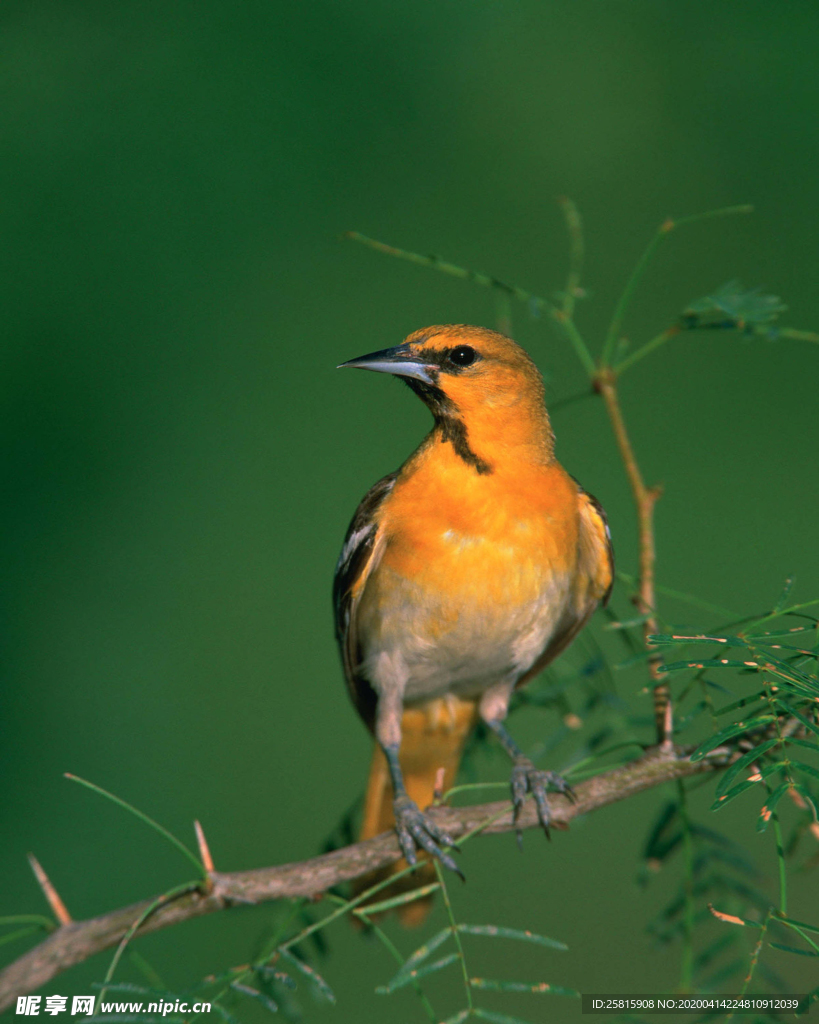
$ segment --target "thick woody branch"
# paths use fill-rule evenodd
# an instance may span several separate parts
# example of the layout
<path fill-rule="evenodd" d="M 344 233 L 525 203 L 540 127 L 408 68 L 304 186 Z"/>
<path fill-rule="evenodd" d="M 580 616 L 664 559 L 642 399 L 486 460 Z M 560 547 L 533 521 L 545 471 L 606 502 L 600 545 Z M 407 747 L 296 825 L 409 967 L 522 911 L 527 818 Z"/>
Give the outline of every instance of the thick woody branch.
<path fill-rule="evenodd" d="M 163 901 L 155 898 L 88 920 L 63 923 L 54 933 L 0 973 L 0 1011 L 10 1006 L 16 997 L 35 990 L 63 971 L 117 944 L 154 902 L 158 904 L 138 929 L 137 935 L 154 931 L 200 916 L 233 907 L 287 898 L 319 896 L 330 888 L 400 860 L 400 852 L 395 834 L 389 831 L 374 838 L 301 862 L 234 873 L 209 872 L 209 883 Z M 558 794 L 552 798 L 555 825 L 567 824 L 574 818 L 669 781 L 721 768 L 731 756 L 724 750 L 695 763 L 676 751 L 661 746 L 635 761 L 578 784 L 575 804 Z M 531 801 L 524 808 L 517 823 L 513 823 L 509 802 L 503 801 L 461 808 L 437 807 L 429 812 L 456 840 L 500 814 L 499 818 L 484 827 L 483 834 L 538 827 L 537 813 Z"/>

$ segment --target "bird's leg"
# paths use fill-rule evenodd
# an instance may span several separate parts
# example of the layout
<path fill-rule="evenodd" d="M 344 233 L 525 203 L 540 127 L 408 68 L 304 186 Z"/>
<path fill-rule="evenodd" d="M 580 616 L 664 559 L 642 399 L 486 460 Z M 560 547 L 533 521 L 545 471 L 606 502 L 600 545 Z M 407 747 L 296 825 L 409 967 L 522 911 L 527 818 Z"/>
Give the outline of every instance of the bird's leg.
<path fill-rule="evenodd" d="M 432 821 L 429 816 L 422 812 L 407 793 L 399 760 L 403 706 L 403 686 L 395 685 L 381 689 L 376 714 L 376 738 L 385 755 L 393 787 L 393 804 L 396 832 L 403 855 L 410 865 L 417 864 L 417 847 L 422 849 L 463 878 L 463 874 L 450 854 L 444 851 L 442 847 L 456 848 L 455 841 Z"/>
<path fill-rule="evenodd" d="M 442 847 L 455 848 L 455 841 L 426 815 L 408 795 L 405 788 L 398 755 L 399 747 L 395 745 L 382 745 L 386 757 L 393 785 L 395 828 L 404 857 L 411 866 L 417 863 L 417 848 L 420 847 L 433 857 L 437 857 L 443 865 L 463 878 L 463 874 L 450 854 L 444 851 Z"/>
<path fill-rule="evenodd" d="M 548 838 L 553 818 L 546 793 L 549 787 L 574 799 L 571 788 L 561 776 L 554 772 L 537 769 L 533 763 L 520 749 L 504 725 L 510 688 L 503 694 L 500 689 L 487 691 L 481 703 L 481 716 L 486 724 L 494 733 L 513 762 L 511 781 L 512 798 L 514 809 L 514 821 L 518 819 L 528 792 L 533 795 L 537 808 L 538 818 Z"/>

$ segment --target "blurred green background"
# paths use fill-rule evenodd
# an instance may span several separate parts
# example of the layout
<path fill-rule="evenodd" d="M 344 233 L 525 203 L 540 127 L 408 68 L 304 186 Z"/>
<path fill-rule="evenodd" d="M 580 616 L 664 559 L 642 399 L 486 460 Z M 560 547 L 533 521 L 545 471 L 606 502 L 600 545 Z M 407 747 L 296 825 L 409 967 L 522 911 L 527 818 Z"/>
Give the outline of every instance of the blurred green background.
<path fill-rule="evenodd" d="M 33 849 L 77 918 L 92 916 L 183 881 L 188 869 L 162 841 L 112 806 L 60 777 L 67 769 L 111 789 L 192 842 L 192 818 L 202 820 L 218 867 L 228 871 L 311 856 L 364 783 L 370 743 L 347 700 L 332 633 L 328 588 L 344 529 L 364 490 L 402 461 L 427 429 L 428 413 L 397 381 L 335 372 L 337 362 L 389 345 L 430 322 L 494 323 L 493 298 L 479 289 L 338 240 L 347 228 L 479 269 L 546 295 L 563 285 L 566 243 L 556 195 L 573 196 L 586 219 L 588 256 L 580 324 L 596 348 L 628 271 L 664 217 L 750 201 L 756 214 L 681 229 L 653 265 L 625 327 L 636 344 L 664 328 L 687 303 L 734 276 L 785 297 L 790 325 L 817 329 L 818 8 L 812 4 L 466 0 L 150 3 L 6 1 L 0 14 L 0 247 L 3 324 L 0 431 L 3 471 L 3 711 L 0 728 L 3 913 L 39 911 L 43 903 L 24 858 Z M 819 595 L 817 346 L 746 341 L 731 334 L 684 336 L 628 376 L 622 397 L 647 477 L 666 485 L 657 516 L 660 582 L 744 613 L 768 608 L 792 571 L 803 599 Z M 547 846 L 533 833 L 520 857 L 510 836 L 473 842 L 463 860 L 469 884 L 453 889 L 461 919 L 528 927 L 568 941 L 571 953 L 477 949 L 474 970 L 499 975 L 618 992 L 674 987 L 679 951 L 653 949 L 643 926 L 663 900 L 662 881 L 645 892 L 632 885 L 648 819 L 664 798 L 656 792 L 596 814 Z M 634 525 L 629 495 L 602 409 L 590 400 L 555 413 L 560 459 L 607 506 L 621 568 L 635 569 Z M 247 958 L 275 912 L 269 906 L 205 918 L 143 940 L 139 948 L 177 988 Z M 392 973 L 385 951 L 341 926 L 330 935 L 334 955 L 322 969 L 339 996 L 338 1008 L 309 1013 L 342 1024 L 421 1018 L 410 994 L 387 1003 L 371 991 Z M 547 374 L 552 400 L 576 393 L 584 382 L 572 351 L 547 325 L 515 309 L 515 332 Z M 533 1019 L 576 1019 L 577 1004 L 533 996 L 505 1000 L 505 1010 Z M 105 972 L 105 956 L 59 978 L 43 991 L 81 993 Z M 733 832 L 768 866 L 771 841 L 753 832 L 753 811 L 737 808 Z M 531 744 L 555 725 L 553 716 L 519 716 L 518 735 Z M 457 977 L 436 987 L 442 1011 L 458 1009 Z M 808 916 L 812 877 L 801 877 L 791 899 Z M 487 779 L 507 776 L 500 757 L 482 765 Z"/>

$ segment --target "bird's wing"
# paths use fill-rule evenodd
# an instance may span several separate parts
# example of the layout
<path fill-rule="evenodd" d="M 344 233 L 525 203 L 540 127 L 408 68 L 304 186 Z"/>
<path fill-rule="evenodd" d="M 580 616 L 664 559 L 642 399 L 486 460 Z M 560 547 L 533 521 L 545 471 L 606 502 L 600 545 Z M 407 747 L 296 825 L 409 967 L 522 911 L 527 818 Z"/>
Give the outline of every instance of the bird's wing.
<path fill-rule="evenodd" d="M 356 613 L 359 600 L 368 576 L 379 562 L 383 551 L 383 533 L 379 530 L 378 513 L 383 502 L 393 489 L 398 473 L 394 472 L 381 479 L 370 489 L 362 500 L 349 526 L 335 572 L 333 590 L 336 636 L 340 649 L 347 684 L 354 704 L 367 725 L 372 728 L 374 721 L 377 697 L 369 682 L 359 674 L 360 649 L 356 625 Z"/>
<path fill-rule="evenodd" d="M 568 646 L 585 625 L 598 605 L 608 603 L 614 579 L 614 553 L 606 515 L 599 501 L 578 485 L 578 507 L 580 515 L 577 584 L 573 600 L 567 608 L 546 648 L 530 669 L 517 682 L 518 687 L 538 674 Z"/>
<path fill-rule="evenodd" d="M 578 498 L 581 523 L 579 569 L 580 573 L 589 580 L 590 597 L 595 606 L 600 601 L 604 606 L 608 603 L 614 580 L 614 554 L 610 531 L 605 511 L 598 500 L 579 486 Z"/>

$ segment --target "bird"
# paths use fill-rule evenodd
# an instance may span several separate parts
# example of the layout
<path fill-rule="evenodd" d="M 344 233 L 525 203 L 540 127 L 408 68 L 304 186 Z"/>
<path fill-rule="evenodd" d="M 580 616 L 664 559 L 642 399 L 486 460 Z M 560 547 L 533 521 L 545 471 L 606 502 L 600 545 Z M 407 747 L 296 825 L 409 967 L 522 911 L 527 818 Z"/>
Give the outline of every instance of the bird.
<path fill-rule="evenodd" d="M 430 880 L 431 859 L 460 874 L 452 854 L 457 844 L 425 813 L 441 780 L 445 791 L 453 785 L 465 744 L 480 720 L 495 735 L 512 762 L 511 794 L 516 820 L 529 793 L 535 800 L 539 822 L 548 836 L 552 818 L 547 791 L 572 792 L 560 775 L 536 768 L 504 725 L 513 691 L 535 676 L 570 644 L 600 603 L 608 601 L 615 571 L 611 538 L 603 507 L 558 463 L 541 374 L 527 352 L 511 338 L 484 327 L 452 324 L 431 326 L 411 334 L 399 345 L 349 360 L 339 366 L 390 374 L 407 384 L 432 413 L 433 427 L 400 468 L 377 482 L 363 498 L 349 526 L 336 567 L 333 590 L 336 634 L 351 700 L 375 740 L 359 837 L 364 840 L 394 827 L 405 862 L 358 882 L 358 891 L 406 865 L 425 861 L 402 888 L 416 888 Z M 423 901 L 401 907 L 403 924 L 419 924 L 428 911 Z"/>

